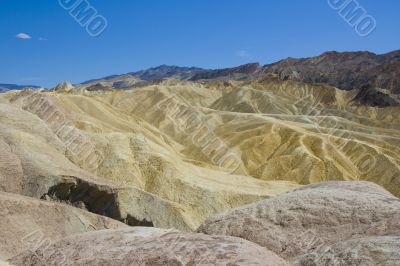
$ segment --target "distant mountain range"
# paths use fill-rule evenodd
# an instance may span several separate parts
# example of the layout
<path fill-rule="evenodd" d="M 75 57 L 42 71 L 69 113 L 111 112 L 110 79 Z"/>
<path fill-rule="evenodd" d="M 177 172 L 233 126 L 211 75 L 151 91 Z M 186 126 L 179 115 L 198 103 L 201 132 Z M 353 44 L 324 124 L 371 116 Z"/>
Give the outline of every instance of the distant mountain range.
<path fill-rule="evenodd" d="M 252 63 L 233 68 L 217 69 L 213 70 L 194 67 L 183 67 L 163 65 L 145 70 L 119 75 L 113 75 L 98 79 L 90 80 L 82 83 L 82 85 L 94 85 L 98 87 L 100 82 L 104 86 L 109 86 L 117 88 L 128 88 L 135 85 L 141 85 L 160 80 L 168 79 L 187 80 L 194 81 L 216 79 L 236 79 L 234 80 L 247 79 L 254 76 L 262 70 L 262 66 L 257 63 Z"/>
<path fill-rule="evenodd" d="M 20 90 L 24 88 L 30 87 L 31 88 L 40 88 L 40 86 L 30 85 L 24 85 L 8 84 L 0 84 L 0 93 L 2 93 L 6 92 L 10 90 Z"/>
<path fill-rule="evenodd" d="M 126 88 L 145 85 L 158 80 L 172 79 L 196 81 L 207 80 L 239 80 L 254 79 L 272 76 L 284 80 L 292 80 L 307 83 L 317 83 L 331 85 L 343 90 L 357 90 L 357 95 L 354 100 L 365 105 L 382 107 L 400 105 L 400 49 L 386 54 L 379 55 L 369 52 L 337 52 L 333 51 L 324 53 L 319 56 L 307 58 L 289 58 L 263 66 L 257 63 L 248 64 L 232 68 L 216 69 L 204 69 L 195 67 L 161 66 L 127 74 L 110 76 L 85 82 L 81 84 L 98 89 L 103 87 Z"/>
<path fill-rule="evenodd" d="M 269 77 L 276 77 L 282 80 L 291 80 L 306 83 L 315 83 L 331 85 L 343 90 L 355 90 L 357 94 L 354 100 L 365 105 L 382 107 L 400 105 L 400 50 L 380 55 L 369 52 L 326 52 L 316 57 L 304 58 L 288 58 L 275 63 L 262 66 L 258 63 L 252 63 L 232 68 L 216 69 L 206 69 L 195 67 L 183 67 L 163 65 L 145 70 L 118 75 L 114 75 L 88 81 L 81 83 L 90 90 L 101 90 L 107 88 L 123 89 L 142 86 L 167 79 L 172 79 L 193 81 L 222 80 L 248 80 Z M 5 92 L 9 90 L 17 90 L 27 87 L 39 88 L 38 86 L 28 85 L 0 84 L 0 92 Z"/>

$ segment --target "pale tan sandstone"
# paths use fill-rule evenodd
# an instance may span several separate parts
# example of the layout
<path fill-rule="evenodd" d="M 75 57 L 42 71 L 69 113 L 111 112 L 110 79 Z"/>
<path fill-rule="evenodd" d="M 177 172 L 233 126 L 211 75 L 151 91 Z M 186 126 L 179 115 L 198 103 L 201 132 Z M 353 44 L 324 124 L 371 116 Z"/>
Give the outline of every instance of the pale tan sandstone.
<path fill-rule="evenodd" d="M 373 237 L 354 239 L 336 243 L 336 244 L 322 248 L 314 252 L 297 259 L 294 265 L 303 266 L 345 266 L 349 265 L 360 266 L 395 266 L 399 265 L 400 259 L 400 236 L 381 236 L 379 237 Z"/>
<path fill-rule="evenodd" d="M 276 198 L 262 201 L 250 205 L 235 209 L 209 219 L 199 228 L 199 232 L 216 235 L 229 235 L 243 238 L 265 247 L 290 260 L 324 246 L 349 239 L 371 236 L 400 235 L 400 200 L 375 184 L 367 182 L 329 182 L 304 187 L 294 191 L 280 195 Z"/>
<path fill-rule="evenodd" d="M 253 243 L 238 238 L 223 236 L 209 236 L 201 234 L 188 234 L 151 228 L 132 228 L 123 230 L 106 230 L 70 237 L 46 247 L 42 247 L 36 254 L 25 252 L 13 258 L 10 262 L 16 266 L 23 265 L 94 265 L 150 265 L 154 266 L 161 265 L 250 265 L 277 266 L 288 266 L 289 264 L 272 252 Z"/>
<path fill-rule="evenodd" d="M 47 245 L 59 240 L 67 236 L 96 230 L 125 228 L 128 227 L 124 224 L 106 217 L 93 214 L 83 210 L 66 205 L 42 201 L 18 195 L 0 192 L 0 259 L 6 260 L 16 255 L 25 250 L 33 250 L 43 245 Z"/>

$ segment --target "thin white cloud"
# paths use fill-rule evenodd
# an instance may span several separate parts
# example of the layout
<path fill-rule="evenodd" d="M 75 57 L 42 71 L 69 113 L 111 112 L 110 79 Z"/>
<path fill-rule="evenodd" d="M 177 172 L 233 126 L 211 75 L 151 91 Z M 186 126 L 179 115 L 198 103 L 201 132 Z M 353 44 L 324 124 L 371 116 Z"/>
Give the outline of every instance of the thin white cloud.
<path fill-rule="evenodd" d="M 241 57 L 250 57 L 250 53 L 248 51 L 244 50 L 240 50 L 236 51 L 236 56 Z"/>
<path fill-rule="evenodd" d="M 41 37 L 39 37 L 38 40 L 41 41 L 47 41 L 48 39 Z"/>
<path fill-rule="evenodd" d="M 25 33 L 20 33 L 15 36 L 15 37 L 19 39 L 31 39 L 31 36 Z"/>

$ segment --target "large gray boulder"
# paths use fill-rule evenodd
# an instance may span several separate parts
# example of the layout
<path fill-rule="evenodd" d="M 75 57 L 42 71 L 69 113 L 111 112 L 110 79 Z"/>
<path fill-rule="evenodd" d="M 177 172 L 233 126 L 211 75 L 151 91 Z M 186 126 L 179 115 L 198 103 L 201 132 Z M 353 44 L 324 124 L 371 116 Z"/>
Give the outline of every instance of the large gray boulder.
<path fill-rule="evenodd" d="M 258 244 L 271 250 L 283 257 L 292 260 L 296 257 L 313 251 L 321 247 L 341 241 L 359 237 L 393 235 L 400 235 L 400 200 L 375 184 L 367 182 L 329 182 L 304 187 L 281 195 L 276 198 L 263 201 L 236 209 L 227 212 L 209 219 L 199 228 L 198 232 L 215 235 L 227 235 L 239 237 Z"/>
<path fill-rule="evenodd" d="M 25 252 L 13 258 L 10 263 L 16 266 L 23 265 L 62 265 L 66 266 L 79 265 L 92 266 L 103 265 L 150 265 L 154 266 L 161 265 L 244 265 L 282 266 L 289 264 L 275 254 L 262 247 L 242 239 L 226 236 L 211 236 L 200 234 L 187 234 L 161 229 L 136 227 L 122 230 L 105 230 L 68 237 L 61 241 L 48 246 L 43 246 L 36 252 Z"/>

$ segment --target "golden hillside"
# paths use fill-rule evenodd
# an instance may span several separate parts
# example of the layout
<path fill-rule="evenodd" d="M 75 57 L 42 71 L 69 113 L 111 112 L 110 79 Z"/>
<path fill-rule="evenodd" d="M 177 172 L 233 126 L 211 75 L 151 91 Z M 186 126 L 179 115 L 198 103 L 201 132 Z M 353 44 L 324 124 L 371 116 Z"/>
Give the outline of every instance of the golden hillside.
<path fill-rule="evenodd" d="M 121 220 L 131 225 L 152 225 L 165 228 L 173 227 L 188 231 L 196 229 L 206 218 L 232 208 L 274 196 L 306 184 L 330 180 L 368 180 L 380 184 L 396 195 L 400 195 L 400 107 L 377 108 L 354 105 L 352 101 L 356 94 L 325 86 L 270 79 L 249 81 L 233 81 L 193 82 L 169 80 L 142 87 L 125 90 L 105 89 L 90 91 L 84 86 L 53 91 L 33 91 L 11 92 L 0 95 L 0 149 L 2 153 L 0 168 L 0 187 L 2 191 L 69 203 L 93 212 Z"/>

